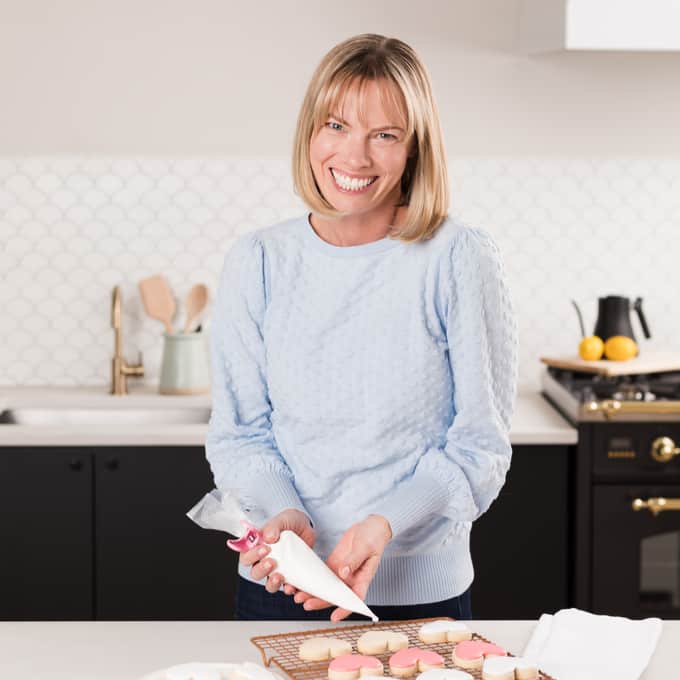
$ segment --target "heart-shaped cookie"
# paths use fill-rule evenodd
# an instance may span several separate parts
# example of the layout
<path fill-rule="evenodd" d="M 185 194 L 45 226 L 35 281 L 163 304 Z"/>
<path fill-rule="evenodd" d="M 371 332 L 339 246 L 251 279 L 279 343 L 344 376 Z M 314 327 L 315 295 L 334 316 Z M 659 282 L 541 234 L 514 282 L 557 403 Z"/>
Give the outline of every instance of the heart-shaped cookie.
<path fill-rule="evenodd" d="M 444 658 L 436 652 L 425 650 L 415 647 L 401 649 L 390 657 L 389 662 L 390 671 L 393 676 L 402 677 L 409 677 L 419 672 L 424 672 L 430 669 L 443 667 L 445 662 Z"/>
<path fill-rule="evenodd" d="M 409 643 L 408 636 L 402 633 L 387 631 L 369 631 L 360 636 L 357 642 L 357 649 L 361 654 L 370 655 L 381 654 L 387 652 L 394 652 L 407 647 Z"/>
<path fill-rule="evenodd" d="M 427 644 L 432 644 L 448 642 L 457 642 L 472 639 L 472 633 L 468 627 L 463 623 L 457 621 L 445 620 L 438 620 L 425 623 L 419 629 L 418 636 L 421 641 Z"/>
<path fill-rule="evenodd" d="M 311 662 L 316 661 L 320 661 L 338 657 L 352 652 L 351 644 L 347 641 L 336 638 L 324 637 L 306 639 L 300 646 L 298 654 L 301 660 Z"/>
<path fill-rule="evenodd" d="M 530 661 L 517 657 L 490 656 L 484 659 L 482 670 L 482 680 L 538 680 L 538 669 L 536 665 Z"/>
<path fill-rule="evenodd" d="M 494 644 L 478 640 L 471 640 L 457 643 L 452 654 L 453 662 L 457 665 L 467 669 L 478 669 L 482 668 L 484 658 L 488 656 L 506 656 L 507 652 L 502 648 Z"/>
<path fill-rule="evenodd" d="M 374 657 L 355 654 L 346 654 L 333 659 L 330 664 L 328 670 L 328 674 L 329 680 L 355 680 L 360 677 L 369 676 L 383 675 L 383 665 L 381 661 Z"/>
<path fill-rule="evenodd" d="M 425 671 L 418 676 L 417 680 L 474 680 L 473 676 L 464 671 L 454 669 L 442 668 L 436 668 Z"/>

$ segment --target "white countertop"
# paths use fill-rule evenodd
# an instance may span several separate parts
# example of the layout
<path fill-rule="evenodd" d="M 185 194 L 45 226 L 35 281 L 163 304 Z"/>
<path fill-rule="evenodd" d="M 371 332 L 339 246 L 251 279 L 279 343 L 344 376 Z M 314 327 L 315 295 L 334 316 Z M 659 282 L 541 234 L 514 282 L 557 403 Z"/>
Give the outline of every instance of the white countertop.
<path fill-rule="evenodd" d="M 208 662 L 239 663 L 247 661 L 262 663 L 259 652 L 249 641 L 252 636 L 332 627 L 328 622 L 243 622 L 0 622 L 0 678 L 11 680 L 135 680 L 154 671 L 187 662 Z M 642 680 L 670 680 L 677 677 L 680 621 L 665 621 L 661 638 Z M 517 655 L 521 654 L 536 624 L 532 621 L 472 621 L 467 624 L 473 630 Z"/>
<path fill-rule="evenodd" d="M 123 426 L 110 424 L 73 426 L 69 425 L 48 426 L 0 425 L 0 446 L 204 446 L 208 423 L 195 424 L 129 425 Z M 210 408 L 210 395 L 182 396 L 160 395 L 153 388 L 134 386 L 128 395 L 120 396 L 108 394 L 108 386 L 95 387 L 30 387 L 0 387 L 0 411 L 11 407 L 96 408 L 128 409 L 141 408 Z M 518 395 L 511 433 L 511 442 L 516 445 L 525 444 L 576 444 L 578 431 L 561 417 L 537 391 Z"/>

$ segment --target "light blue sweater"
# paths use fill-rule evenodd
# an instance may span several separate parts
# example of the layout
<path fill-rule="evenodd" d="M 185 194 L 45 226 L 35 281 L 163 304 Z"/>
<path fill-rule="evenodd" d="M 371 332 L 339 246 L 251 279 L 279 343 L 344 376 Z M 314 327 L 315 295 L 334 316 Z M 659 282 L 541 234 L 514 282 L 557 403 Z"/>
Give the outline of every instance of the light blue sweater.
<path fill-rule="evenodd" d="M 373 513 L 386 516 L 394 533 L 366 599 L 369 605 L 399 605 L 432 602 L 462 594 L 474 579 L 468 541 L 471 525 L 498 496 L 511 460 L 509 433 L 517 382 L 517 329 L 498 249 L 486 232 L 446 220 L 428 242 L 409 244 L 387 238 L 364 245 L 344 247 L 330 245 L 315 234 L 306 215 L 242 236 L 226 255 L 211 327 L 212 411 L 205 449 L 218 489 L 236 489 L 253 522 L 258 525 L 285 508 L 298 508 L 309 515 L 317 532 L 316 552 L 325 560 L 347 527 Z"/>

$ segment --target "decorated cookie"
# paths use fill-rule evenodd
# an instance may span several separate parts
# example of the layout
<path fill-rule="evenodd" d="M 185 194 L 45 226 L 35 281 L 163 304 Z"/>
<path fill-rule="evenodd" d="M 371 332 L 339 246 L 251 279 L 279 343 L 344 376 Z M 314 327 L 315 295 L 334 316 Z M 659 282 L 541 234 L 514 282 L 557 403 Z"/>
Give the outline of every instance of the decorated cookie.
<path fill-rule="evenodd" d="M 328 674 L 329 680 L 355 680 L 358 678 L 366 676 L 379 676 L 383 675 L 383 665 L 380 660 L 374 657 L 355 654 L 346 654 L 333 659 L 330 664 L 328 670 Z"/>
<path fill-rule="evenodd" d="M 347 654 L 351 654 L 352 648 L 349 642 L 337 638 L 321 637 L 306 640 L 300 645 L 299 652 L 299 659 L 310 662 L 325 660 Z"/>
<path fill-rule="evenodd" d="M 417 676 L 417 680 L 474 680 L 473 676 L 464 671 L 454 669 L 440 668 L 435 668 L 426 671 Z"/>
<path fill-rule="evenodd" d="M 386 652 L 394 652 L 407 647 L 409 643 L 408 636 L 402 633 L 387 631 L 369 631 L 360 636 L 357 642 L 357 650 L 362 654 L 368 655 L 385 653 Z"/>
<path fill-rule="evenodd" d="M 482 670 L 482 676 L 483 680 L 537 680 L 538 676 L 538 670 L 535 664 L 527 660 L 517 657 L 490 656 L 484 659 Z"/>
<path fill-rule="evenodd" d="M 393 676 L 402 677 L 407 677 L 435 668 L 440 668 L 444 666 L 445 661 L 443 657 L 435 652 L 413 647 L 411 648 L 401 649 L 391 656 L 389 660 L 390 671 Z"/>
<path fill-rule="evenodd" d="M 431 644 L 449 642 L 457 642 L 472 639 L 472 633 L 466 625 L 457 621 L 443 620 L 424 623 L 419 630 L 418 636 L 421 641 L 427 644 Z"/>
<path fill-rule="evenodd" d="M 458 643 L 454 648 L 452 655 L 454 664 L 469 669 L 478 669 L 482 668 L 484 657 L 491 656 L 506 656 L 507 652 L 502 648 L 493 644 L 479 640 L 471 640 Z"/>

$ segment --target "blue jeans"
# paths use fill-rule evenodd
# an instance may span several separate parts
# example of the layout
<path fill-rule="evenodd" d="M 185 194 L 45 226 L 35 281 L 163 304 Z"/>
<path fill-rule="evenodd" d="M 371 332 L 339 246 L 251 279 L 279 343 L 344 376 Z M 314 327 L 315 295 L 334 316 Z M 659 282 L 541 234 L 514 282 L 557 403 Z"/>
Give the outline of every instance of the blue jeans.
<path fill-rule="evenodd" d="M 332 609 L 328 609 L 306 612 L 301 605 L 295 603 L 292 596 L 287 596 L 281 591 L 271 594 L 261 585 L 239 577 L 237 586 L 235 616 L 235 620 L 329 620 Z M 413 605 L 381 606 L 372 606 L 371 609 L 381 621 L 405 620 L 412 619 L 444 617 L 467 620 L 472 619 L 470 588 L 461 595 L 447 600 L 431 603 Z M 353 613 L 347 620 L 367 621 L 366 617 Z"/>

